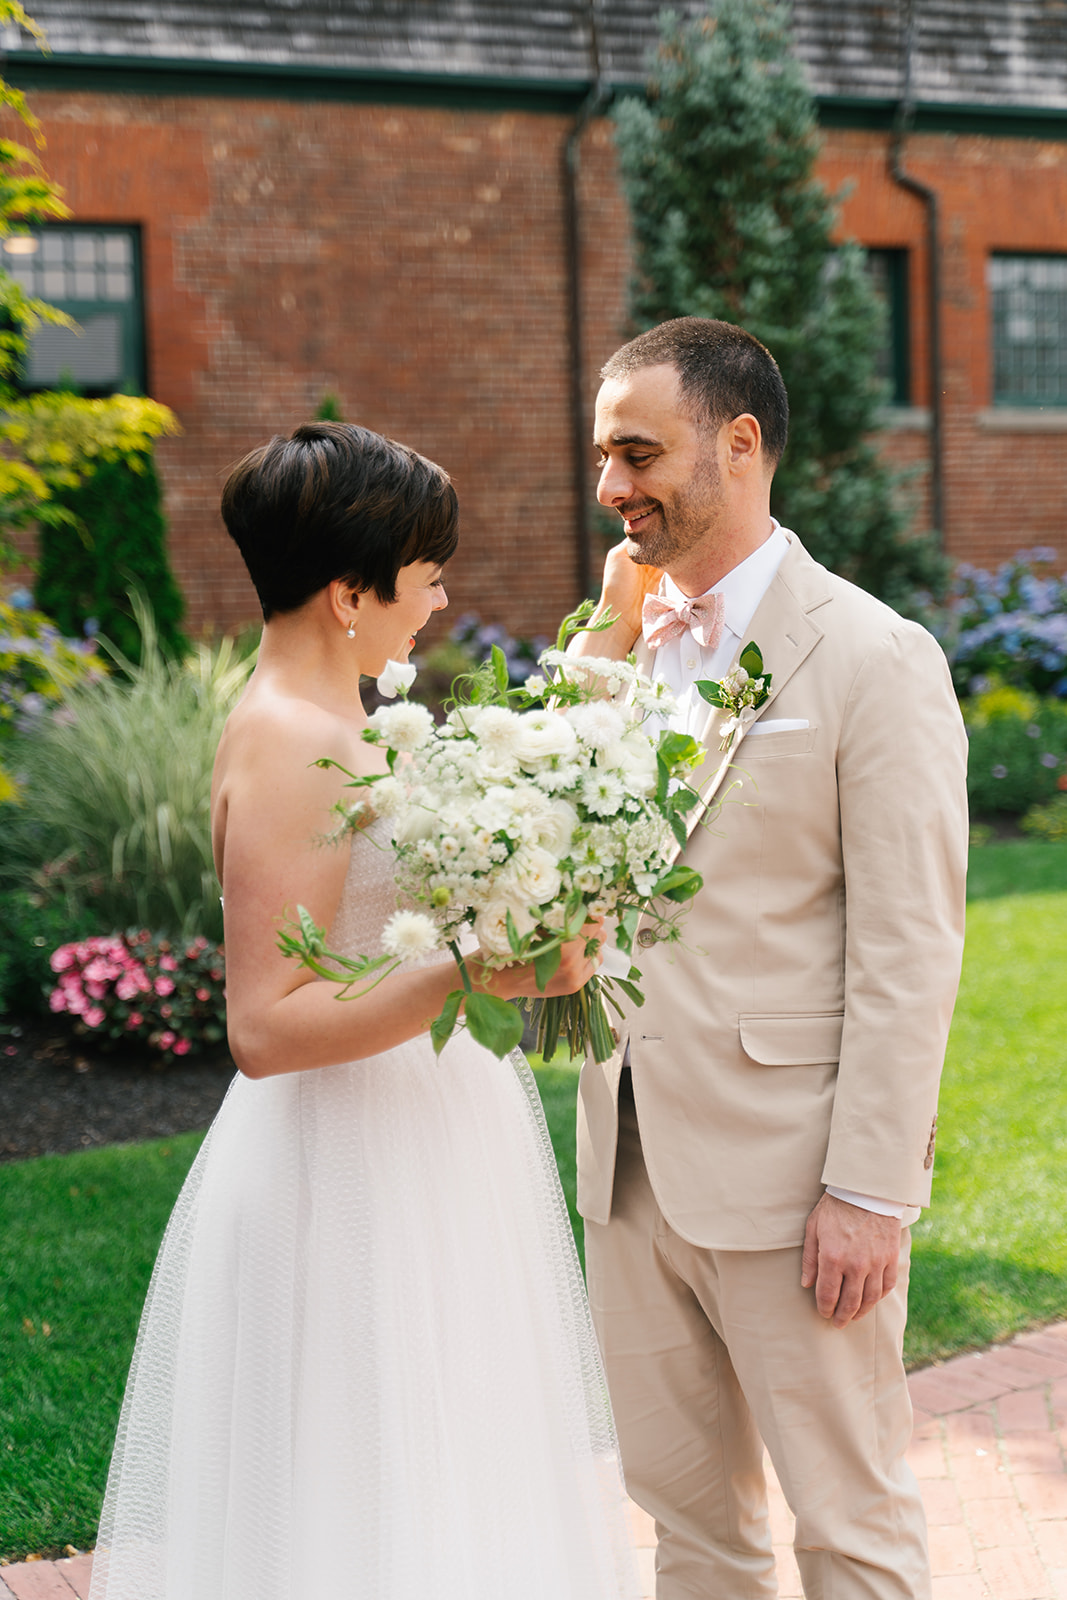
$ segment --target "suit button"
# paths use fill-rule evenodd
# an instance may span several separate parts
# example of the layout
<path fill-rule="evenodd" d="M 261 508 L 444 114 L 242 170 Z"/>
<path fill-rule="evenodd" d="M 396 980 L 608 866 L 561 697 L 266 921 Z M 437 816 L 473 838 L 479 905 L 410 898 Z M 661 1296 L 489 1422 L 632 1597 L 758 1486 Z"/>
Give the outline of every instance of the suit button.
<path fill-rule="evenodd" d="M 932 1153 L 928 1153 L 924 1160 L 924 1169 L 929 1170 L 933 1164 L 934 1158 Z"/>
<path fill-rule="evenodd" d="M 657 936 L 655 931 L 650 928 L 645 928 L 638 931 L 637 940 L 639 945 L 645 948 L 649 948 L 657 942 Z"/>

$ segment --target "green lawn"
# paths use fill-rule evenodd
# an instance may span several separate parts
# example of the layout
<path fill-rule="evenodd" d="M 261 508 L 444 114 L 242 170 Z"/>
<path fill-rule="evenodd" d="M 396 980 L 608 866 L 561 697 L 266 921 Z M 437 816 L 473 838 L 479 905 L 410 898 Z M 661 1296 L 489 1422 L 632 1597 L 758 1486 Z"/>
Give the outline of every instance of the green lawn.
<path fill-rule="evenodd" d="M 71 1544 L 81 1549 L 93 1544 L 118 1410 L 143 1299 L 158 1243 L 175 1197 L 202 1137 L 194 1134 L 162 1141 L 0 1165 L 0 1512 L 0 1554 L 12 1557 Z"/>
<path fill-rule="evenodd" d="M 1012 842 L 973 851 L 967 954 L 942 1094 L 934 1205 L 915 1230 L 909 1360 L 918 1362 L 992 1341 L 1028 1324 L 1067 1315 L 1067 1094 L 1067 847 Z M 177 1190 L 201 1140 L 197 1134 L 177 1139 L 0 1165 L 0 1556 L 91 1544 L 129 1355 L 155 1249 Z M 536 1070 L 573 1219 L 575 1071 L 559 1066 Z"/>

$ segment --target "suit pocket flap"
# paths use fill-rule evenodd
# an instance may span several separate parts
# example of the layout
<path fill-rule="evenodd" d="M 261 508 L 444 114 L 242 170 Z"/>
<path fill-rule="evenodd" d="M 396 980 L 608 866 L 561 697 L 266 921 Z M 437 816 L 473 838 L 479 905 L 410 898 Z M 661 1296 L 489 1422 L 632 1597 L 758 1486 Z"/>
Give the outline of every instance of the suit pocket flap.
<path fill-rule="evenodd" d="M 769 1066 L 781 1066 L 832 1063 L 839 1060 L 843 1023 L 843 1012 L 795 1014 L 747 1014 L 739 1017 L 741 1043 L 746 1054 L 755 1062 Z"/>

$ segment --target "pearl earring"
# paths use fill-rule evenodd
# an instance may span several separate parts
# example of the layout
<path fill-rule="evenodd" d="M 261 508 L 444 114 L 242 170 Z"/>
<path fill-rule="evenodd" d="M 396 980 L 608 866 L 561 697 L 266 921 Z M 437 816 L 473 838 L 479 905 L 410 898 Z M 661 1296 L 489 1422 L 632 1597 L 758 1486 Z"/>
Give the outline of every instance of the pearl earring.
<path fill-rule="evenodd" d="M 355 632 L 354 623 L 350 622 L 347 630 L 346 637 L 352 640 L 355 636 Z"/>

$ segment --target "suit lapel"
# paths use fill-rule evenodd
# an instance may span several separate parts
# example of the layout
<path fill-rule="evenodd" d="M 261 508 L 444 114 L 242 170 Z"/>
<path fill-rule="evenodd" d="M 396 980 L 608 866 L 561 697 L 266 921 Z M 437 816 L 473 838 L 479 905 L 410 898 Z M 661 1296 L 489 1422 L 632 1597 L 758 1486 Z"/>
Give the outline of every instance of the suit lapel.
<path fill-rule="evenodd" d="M 747 629 L 748 638 L 758 645 L 772 679 L 771 688 L 755 720 L 762 718 L 775 699 L 817 644 L 823 633 L 810 614 L 832 598 L 825 570 L 813 561 L 795 536 L 791 536 L 790 547 Z M 686 822 L 687 839 L 713 803 L 747 731 L 736 730 L 726 753 L 718 752 L 719 730 L 725 714 L 719 707 L 709 707 L 709 715 L 699 738 L 720 759 L 707 779 L 697 785 L 701 798 L 688 815 Z"/>

